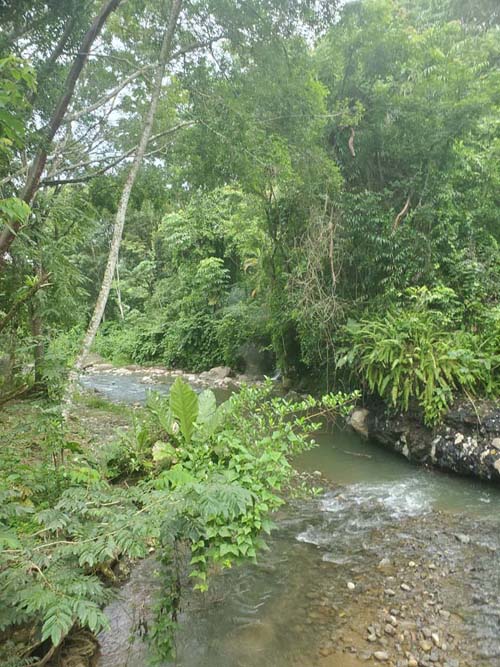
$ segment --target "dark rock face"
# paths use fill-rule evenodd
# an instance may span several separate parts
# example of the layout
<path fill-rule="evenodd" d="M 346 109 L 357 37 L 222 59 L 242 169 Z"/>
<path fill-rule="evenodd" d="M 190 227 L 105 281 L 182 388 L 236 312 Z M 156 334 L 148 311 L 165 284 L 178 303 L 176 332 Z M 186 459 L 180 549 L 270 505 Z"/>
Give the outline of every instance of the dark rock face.
<path fill-rule="evenodd" d="M 362 407 L 354 410 L 350 420 L 351 425 L 357 432 L 375 439 L 382 444 L 400 453 L 409 460 L 421 464 L 433 466 L 460 474 L 475 477 L 500 483 L 500 405 L 487 401 L 480 401 L 473 405 L 468 401 L 457 401 L 444 417 L 442 424 L 433 429 L 424 425 L 422 417 L 417 412 L 401 413 L 394 413 L 381 403 L 374 404 L 367 409 Z"/>

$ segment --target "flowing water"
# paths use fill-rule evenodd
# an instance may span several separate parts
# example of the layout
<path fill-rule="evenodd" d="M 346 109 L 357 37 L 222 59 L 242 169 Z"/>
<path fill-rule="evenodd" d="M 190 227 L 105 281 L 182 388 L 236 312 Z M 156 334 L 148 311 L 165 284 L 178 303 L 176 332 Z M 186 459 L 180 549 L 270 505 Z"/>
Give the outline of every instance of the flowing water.
<path fill-rule="evenodd" d="M 207 595 L 188 594 L 180 620 L 175 664 L 184 667 L 310 667 L 318 665 L 341 667 L 382 664 L 406 667 L 411 657 L 419 664 L 441 667 L 500 667 L 500 490 L 482 483 L 417 468 L 391 452 L 348 431 L 332 429 L 318 436 L 319 446 L 296 460 L 297 467 L 314 475 L 328 489 L 315 499 L 292 502 L 277 520 L 278 528 L 269 541 L 270 550 L 260 555 L 258 563 L 217 574 Z M 148 664 L 148 644 L 140 639 L 130 640 L 148 617 L 147 608 L 162 585 L 161 574 L 153 558 L 137 565 L 117 600 L 107 609 L 112 629 L 101 635 L 97 667 L 141 667 Z M 83 382 L 112 399 L 127 402 L 143 402 L 147 389 L 138 376 L 101 375 L 88 375 Z M 168 391 L 169 383 L 154 386 L 155 390 Z"/>

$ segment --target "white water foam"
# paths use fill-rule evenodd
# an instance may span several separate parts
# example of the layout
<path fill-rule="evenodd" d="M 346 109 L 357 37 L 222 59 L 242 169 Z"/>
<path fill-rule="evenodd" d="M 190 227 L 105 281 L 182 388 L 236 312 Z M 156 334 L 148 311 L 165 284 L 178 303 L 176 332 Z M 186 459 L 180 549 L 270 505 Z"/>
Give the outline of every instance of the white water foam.
<path fill-rule="evenodd" d="M 364 483 L 355 484 L 343 489 L 341 493 L 331 496 L 325 496 L 320 506 L 322 511 L 335 514 L 358 509 L 372 510 L 386 515 L 390 518 L 396 519 L 428 513 L 432 509 L 433 501 L 431 488 L 421 480 L 409 478 L 396 482 L 388 482 L 368 484 Z"/>

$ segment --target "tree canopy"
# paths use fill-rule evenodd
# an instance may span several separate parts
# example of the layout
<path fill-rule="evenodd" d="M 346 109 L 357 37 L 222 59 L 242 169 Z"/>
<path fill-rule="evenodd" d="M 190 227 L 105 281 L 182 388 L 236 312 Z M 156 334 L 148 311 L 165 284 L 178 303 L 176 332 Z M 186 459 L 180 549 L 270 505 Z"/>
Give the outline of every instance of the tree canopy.
<path fill-rule="evenodd" d="M 182 3 L 150 136 L 127 208 L 122 245 L 95 350 L 113 359 L 200 369 L 226 363 L 244 371 L 248 349 L 257 350 L 267 373 L 277 368 L 296 379 L 312 376 L 357 387 L 361 370 L 344 352 L 356 336 L 348 321 L 383 321 L 388 312 L 402 321 L 414 306 L 444 314 L 439 329 L 453 338 L 457 331 L 478 337 L 474 344 L 484 349 L 481 331 L 491 336 L 492 377 L 470 380 L 478 392 L 497 385 L 499 244 L 499 18 L 496 2 L 362 0 L 335 7 L 333 3 L 207 0 L 198 4 Z M 155 66 L 171 3 L 152 0 L 147 2 L 5 3 L 2 8 L 1 63 L 1 235 L 11 238 L 3 248 L 0 278 L 0 330 L 6 361 L 5 389 L 28 384 L 47 386 L 57 364 L 71 364 L 99 291 L 120 198 L 150 104 Z M 108 13 L 97 31 L 54 135 L 48 132 L 88 31 L 106 9 Z M 47 154 L 31 198 L 22 195 L 39 154 Z"/>

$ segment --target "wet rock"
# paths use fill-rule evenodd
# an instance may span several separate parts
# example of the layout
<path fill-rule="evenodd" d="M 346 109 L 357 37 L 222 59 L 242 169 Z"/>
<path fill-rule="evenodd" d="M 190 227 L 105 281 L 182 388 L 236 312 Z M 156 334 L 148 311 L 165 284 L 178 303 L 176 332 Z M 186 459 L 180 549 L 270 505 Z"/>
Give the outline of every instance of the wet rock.
<path fill-rule="evenodd" d="M 370 406 L 369 414 L 359 415 L 360 425 L 356 430 L 364 432 L 382 444 L 403 455 L 409 460 L 421 464 L 431 465 L 450 471 L 500 483 L 500 408 L 494 401 L 479 400 L 474 407 L 466 400 L 457 400 L 451 409 L 444 415 L 442 424 L 434 429 L 425 426 L 422 415 L 417 409 L 406 413 L 395 413 L 380 402 L 374 403 Z"/>
<path fill-rule="evenodd" d="M 455 538 L 461 543 L 467 545 L 465 544 L 469 544 L 471 540 L 470 536 L 465 534 L 459 533 L 460 534 L 455 534 Z"/>
<path fill-rule="evenodd" d="M 334 648 L 333 644 L 328 644 L 323 646 L 319 649 L 319 653 L 322 657 L 326 657 L 330 655 L 334 652 Z"/>
<path fill-rule="evenodd" d="M 361 660 L 366 661 L 370 660 L 372 656 L 372 652 L 370 651 L 361 651 L 358 655 Z"/>
<path fill-rule="evenodd" d="M 391 568 L 391 560 L 385 557 L 379 562 L 378 567 L 379 570 L 387 570 Z"/>
<path fill-rule="evenodd" d="M 348 423 L 356 432 L 365 437 L 368 437 L 368 425 L 367 421 L 369 413 L 368 409 L 362 408 L 355 408 L 352 412 L 349 418 Z"/>

